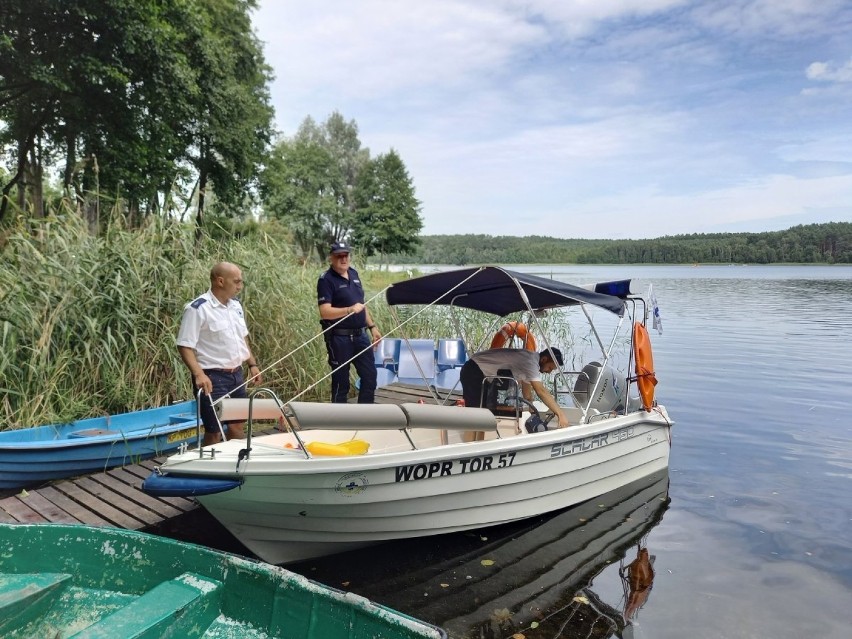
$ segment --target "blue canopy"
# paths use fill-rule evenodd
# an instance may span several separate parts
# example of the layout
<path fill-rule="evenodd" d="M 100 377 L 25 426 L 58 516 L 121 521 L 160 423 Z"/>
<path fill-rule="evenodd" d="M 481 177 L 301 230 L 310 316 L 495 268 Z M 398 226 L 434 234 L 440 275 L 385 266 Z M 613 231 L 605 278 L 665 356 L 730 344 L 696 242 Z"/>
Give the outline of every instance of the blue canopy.
<path fill-rule="evenodd" d="M 395 283 L 385 293 L 389 305 L 408 304 L 431 304 L 454 305 L 503 316 L 516 312 L 583 304 L 590 304 L 607 310 L 620 316 L 624 311 L 624 300 L 629 291 L 629 280 L 596 285 L 594 291 L 569 284 L 533 275 L 515 272 L 494 266 L 482 266 L 435 273 Z"/>

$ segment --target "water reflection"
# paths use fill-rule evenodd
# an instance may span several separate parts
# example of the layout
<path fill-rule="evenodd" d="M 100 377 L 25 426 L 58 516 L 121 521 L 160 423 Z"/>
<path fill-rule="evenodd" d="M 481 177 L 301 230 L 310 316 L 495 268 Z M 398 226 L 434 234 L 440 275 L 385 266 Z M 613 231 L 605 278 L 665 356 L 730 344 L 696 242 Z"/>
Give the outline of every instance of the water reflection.
<path fill-rule="evenodd" d="M 643 606 L 647 605 L 654 577 L 653 557 L 644 542 L 649 532 L 661 519 L 668 506 L 668 474 L 663 472 L 576 507 L 524 522 L 463 534 L 392 543 L 287 567 L 332 586 L 345 588 L 413 616 L 443 626 L 452 638 L 503 639 L 521 632 L 527 639 L 629 636 L 629 627 Z M 606 601 L 594 591 L 593 580 L 609 566 L 618 565 L 623 585 L 621 600 Z"/>
<path fill-rule="evenodd" d="M 637 547 L 637 556 L 626 568 L 621 570 L 620 574 L 625 587 L 625 596 L 624 617 L 626 621 L 632 620 L 647 601 L 653 585 L 654 573 L 653 565 L 655 557 L 650 555 L 647 547 L 643 547 L 640 541 Z"/>

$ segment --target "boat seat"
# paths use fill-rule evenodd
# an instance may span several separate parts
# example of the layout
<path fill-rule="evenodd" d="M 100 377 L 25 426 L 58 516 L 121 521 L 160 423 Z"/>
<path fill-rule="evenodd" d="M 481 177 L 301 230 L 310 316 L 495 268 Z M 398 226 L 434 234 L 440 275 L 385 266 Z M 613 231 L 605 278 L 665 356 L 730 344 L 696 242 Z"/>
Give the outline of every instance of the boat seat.
<path fill-rule="evenodd" d="M 169 581 L 162 582 L 136 599 L 72 636 L 82 639 L 98 639 L 112 637 L 194 636 L 193 627 L 208 627 L 219 613 L 219 606 L 211 603 L 222 596 L 223 583 L 196 573 L 187 572 Z"/>
<path fill-rule="evenodd" d="M 437 368 L 439 372 L 445 370 L 460 367 L 467 361 L 467 357 L 465 345 L 463 340 L 458 338 L 452 339 L 439 339 L 438 342 L 436 361 Z"/>
<path fill-rule="evenodd" d="M 397 377 L 395 372 L 393 369 L 384 367 L 377 365 L 376 368 L 376 384 L 377 388 L 387 386 L 397 381 Z M 354 385 L 357 391 L 361 389 L 361 378 L 359 377 L 355 379 Z"/>
<path fill-rule="evenodd" d="M 387 386 L 397 381 L 397 377 L 395 372 L 389 368 L 381 367 L 377 367 L 377 387 L 382 387 Z"/>
<path fill-rule="evenodd" d="M 249 416 L 249 405 L 251 401 L 251 414 L 252 420 L 276 420 L 283 416 L 277 400 L 271 399 L 254 399 L 253 403 L 249 398 L 225 398 L 220 400 L 214 405 L 220 422 L 233 421 L 246 421 Z"/>
<path fill-rule="evenodd" d="M 397 338 L 383 338 L 376 346 L 374 353 L 374 361 L 377 368 L 386 368 L 395 372 L 398 366 L 401 349 L 401 339 Z"/>
<path fill-rule="evenodd" d="M 302 402 L 290 402 L 288 405 L 298 423 L 300 430 L 330 429 L 335 430 L 365 430 L 404 429 L 407 425 L 406 415 L 397 404 L 357 404 Z"/>
<path fill-rule="evenodd" d="M 449 368 L 444 370 L 439 370 L 436 374 L 434 380 L 434 386 L 439 389 L 448 391 L 451 390 L 461 390 L 460 377 L 461 368 Z"/>
<path fill-rule="evenodd" d="M 435 342 L 431 339 L 412 339 L 401 345 L 399 364 L 397 374 L 399 382 L 419 385 L 430 383 L 435 374 Z"/>
<path fill-rule="evenodd" d="M 288 405 L 301 430 L 374 430 L 415 428 L 477 430 L 495 429 L 498 425 L 495 416 L 487 409 L 414 403 L 392 404 L 332 404 L 309 402 L 292 402 Z"/>
<path fill-rule="evenodd" d="M 5 636 L 5 632 L 15 623 L 18 617 L 41 614 L 36 611 L 48 608 L 66 591 L 66 587 L 73 583 L 72 575 L 65 573 L 30 573 L 20 574 L 0 573 L 0 632 Z"/>
<path fill-rule="evenodd" d="M 481 431 L 497 428 L 497 421 L 495 415 L 487 409 L 480 408 L 411 403 L 404 403 L 399 406 L 405 414 L 409 428 L 420 428 Z"/>

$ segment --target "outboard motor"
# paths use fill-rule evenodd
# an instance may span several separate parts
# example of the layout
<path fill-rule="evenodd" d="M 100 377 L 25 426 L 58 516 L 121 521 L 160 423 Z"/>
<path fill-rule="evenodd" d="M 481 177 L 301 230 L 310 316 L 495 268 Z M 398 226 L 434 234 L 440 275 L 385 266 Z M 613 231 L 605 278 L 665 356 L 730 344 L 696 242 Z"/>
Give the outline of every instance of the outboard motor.
<path fill-rule="evenodd" d="M 584 366 L 574 386 L 575 403 L 582 409 L 588 407 L 600 413 L 623 411 L 627 385 L 625 376 L 610 366 L 603 366 L 598 362 L 594 361 Z M 594 394 L 590 399 L 589 392 L 595 390 Z M 630 406 L 634 405 L 631 400 Z"/>

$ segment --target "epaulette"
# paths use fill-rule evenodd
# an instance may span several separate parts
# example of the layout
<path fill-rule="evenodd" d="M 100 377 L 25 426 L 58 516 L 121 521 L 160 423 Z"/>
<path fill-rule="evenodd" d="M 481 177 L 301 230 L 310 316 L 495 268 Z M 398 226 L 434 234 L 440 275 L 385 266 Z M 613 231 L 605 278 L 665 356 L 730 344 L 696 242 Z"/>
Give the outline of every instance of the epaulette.
<path fill-rule="evenodd" d="M 192 302 L 190 305 L 192 308 L 197 309 L 204 303 L 208 300 L 207 299 L 202 297 L 201 297 Z"/>

